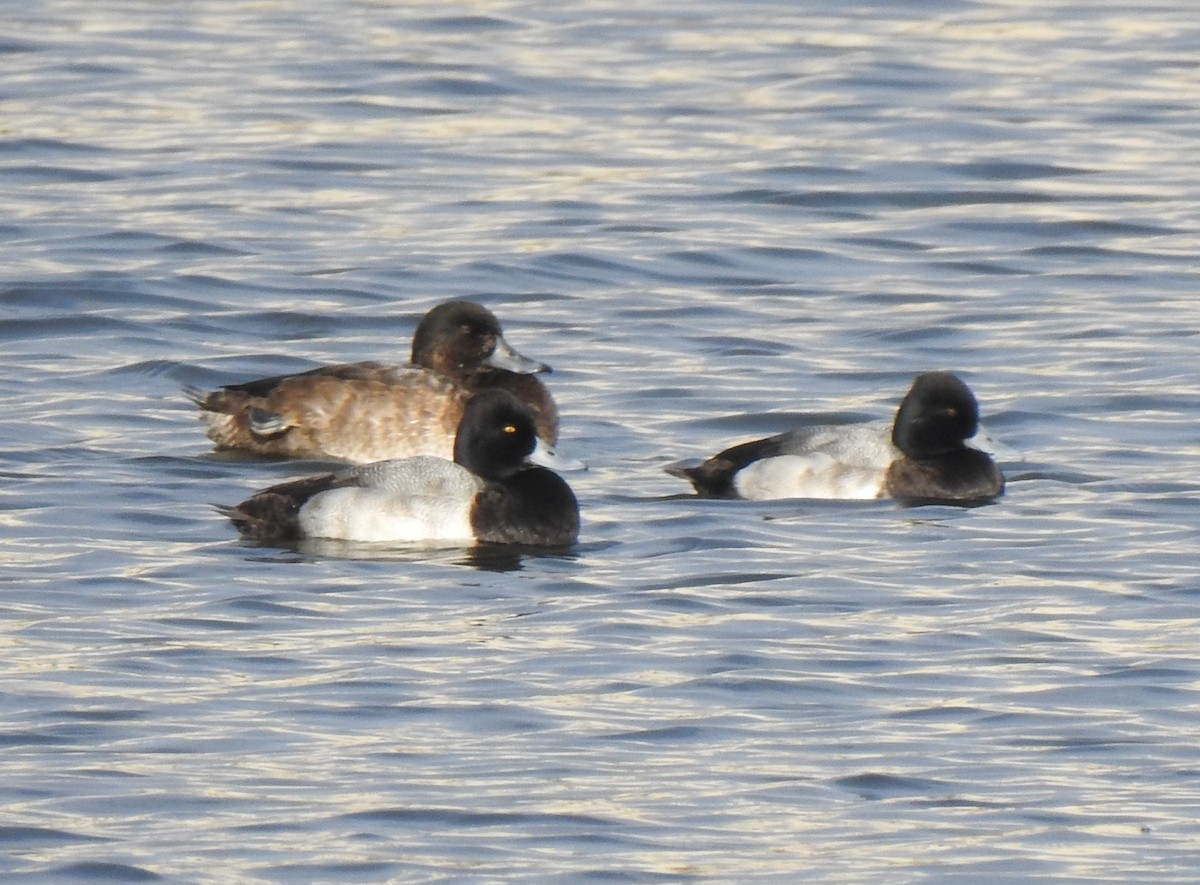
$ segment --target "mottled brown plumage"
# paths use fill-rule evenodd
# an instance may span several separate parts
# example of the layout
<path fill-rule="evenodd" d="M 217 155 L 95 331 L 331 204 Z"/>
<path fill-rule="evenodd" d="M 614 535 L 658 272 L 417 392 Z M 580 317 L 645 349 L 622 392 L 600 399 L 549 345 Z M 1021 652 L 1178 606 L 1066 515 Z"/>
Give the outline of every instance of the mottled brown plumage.
<path fill-rule="evenodd" d="M 450 301 L 430 310 L 414 334 L 411 364 L 399 366 L 368 362 L 322 367 L 310 371 L 226 386 L 210 393 L 188 392 L 208 422 L 208 435 L 218 449 L 238 450 L 264 456 L 331 458 L 359 463 L 418 455 L 452 458 L 454 437 L 466 400 L 477 391 L 490 388 L 509 389 L 534 411 L 539 434 L 552 444 L 557 440 L 558 413 L 551 395 L 533 374 L 550 368 L 520 356 L 504 341 L 497 319 L 485 308 L 467 301 Z"/>

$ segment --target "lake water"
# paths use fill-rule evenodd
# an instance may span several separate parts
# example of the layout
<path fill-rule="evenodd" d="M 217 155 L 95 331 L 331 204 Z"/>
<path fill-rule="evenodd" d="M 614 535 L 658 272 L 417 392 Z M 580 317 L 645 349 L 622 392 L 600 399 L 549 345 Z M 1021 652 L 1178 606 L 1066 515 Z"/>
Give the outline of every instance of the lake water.
<path fill-rule="evenodd" d="M 1200 186 L 1200 22 L 1192 2 L 698 2 L 661 7 L 611 2 L 101 2 L 49 0 L 6 11 L 0 129 L 0 389 L 6 418 L 0 448 L 0 873 L 5 881 L 237 883 L 374 882 L 1195 882 L 1200 864 L 1200 564 L 1197 560 Z M 449 297 L 470 297 L 496 310 L 514 347 L 556 367 L 548 379 L 564 417 L 560 451 L 591 466 L 569 477 L 582 503 L 582 539 L 567 555 L 245 545 L 210 507 L 319 466 L 213 456 L 182 386 L 214 386 L 336 361 L 406 358 L 412 329 L 427 308 Z M 901 508 L 890 502 L 700 501 L 662 466 L 797 426 L 804 416 L 889 418 L 916 372 L 957 370 L 977 391 L 989 430 L 1011 448 L 1008 494 L 994 506 Z"/>

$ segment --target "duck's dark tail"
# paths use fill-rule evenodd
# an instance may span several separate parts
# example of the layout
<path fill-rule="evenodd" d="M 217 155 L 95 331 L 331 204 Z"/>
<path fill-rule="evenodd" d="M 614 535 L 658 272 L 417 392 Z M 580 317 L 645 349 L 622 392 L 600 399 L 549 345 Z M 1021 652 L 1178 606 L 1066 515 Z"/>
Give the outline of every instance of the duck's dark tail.
<path fill-rule="evenodd" d="M 302 506 L 313 496 L 327 490 L 356 483 L 356 474 L 352 470 L 339 473 L 327 473 L 284 482 L 261 491 L 235 506 L 214 505 L 214 509 L 230 520 L 242 535 L 253 540 L 274 543 L 294 542 L 303 538 L 299 517 Z"/>
<path fill-rule="evenodd" d="M 201 388 L 191 385 L 184 385 L 183 390 L 184 396 L 197 407 L 203 410 L 210 411 L 209 402 L 209 393 Z"/>
<path fill-rule="evenodd" d="M 262 492 L 235 506 L 213 505 L 214 510 L 230 520 L 242 536 L 252 540 L 271 543 L 295 542 L 301 538 L 298 516 L 299 506 L 295 500 L 286 496 L 268 492 Z"/>
<path fill-rule="evenodd" d="M 697 466 L 687 466 L 676 464 L 667 465 L 664 469 L 668 474 L 690 481 L 699 497 L 716 498 L 734 498 L 738 497 L 733 481 L 736 470 L 735 466 L 717 456 Z"/>

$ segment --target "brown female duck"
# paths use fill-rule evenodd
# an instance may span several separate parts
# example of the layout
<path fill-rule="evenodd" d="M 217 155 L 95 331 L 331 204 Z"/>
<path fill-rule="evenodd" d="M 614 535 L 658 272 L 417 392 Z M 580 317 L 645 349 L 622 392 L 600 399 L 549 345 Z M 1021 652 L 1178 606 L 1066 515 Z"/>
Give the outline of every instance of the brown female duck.
<path fill-rule="evenodd" d="M 558 417 L 553 398 L 535 374 L 550 371 L 549 367 L 520 355 L 505 341 L 498 320 L 490 311 L 472 301 L 454 300 L 439 305 L 428 312 L 414 332 L 410 365 L 365 362 L 321 367 L 309 371 L 225 386 L 213 392 L 187 391 L 208 422 L 207 434 L 218 450 L 238 450 L 263 456 L 336 459 L 359 463 L 421 455 L 452 458 L 455 435 L 467 400 L 478 391 L 496 388 L 508 390 L 533 410 L 538 434 L 551 444 L 557 441 Z"/>

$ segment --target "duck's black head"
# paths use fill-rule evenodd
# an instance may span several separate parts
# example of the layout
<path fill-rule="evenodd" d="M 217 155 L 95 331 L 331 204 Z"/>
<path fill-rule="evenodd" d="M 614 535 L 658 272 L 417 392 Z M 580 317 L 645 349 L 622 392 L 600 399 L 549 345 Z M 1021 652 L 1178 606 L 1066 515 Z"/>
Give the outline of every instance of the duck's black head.
<path fill-rule="evenodd" d="M 978 404 L 972 392 L 962 380 L 949 372 L 928 372 L 918 376 L 901 403 L 894 422 L 892 437 L 894 445 L 907 456 L 918 458 L 930 457 L 961 449 L 965 441 L 977 432 L 979 420 Z"/>
<path fill-rule="evenodd" d="M 489 389 L 473 395 L 466 404 L 455 440 L 454 460 L 481 478 L 497 480 L 510 476 L 525 467 L 538 444 L 534 415 L 531 409 L 505 389 Z"/>

